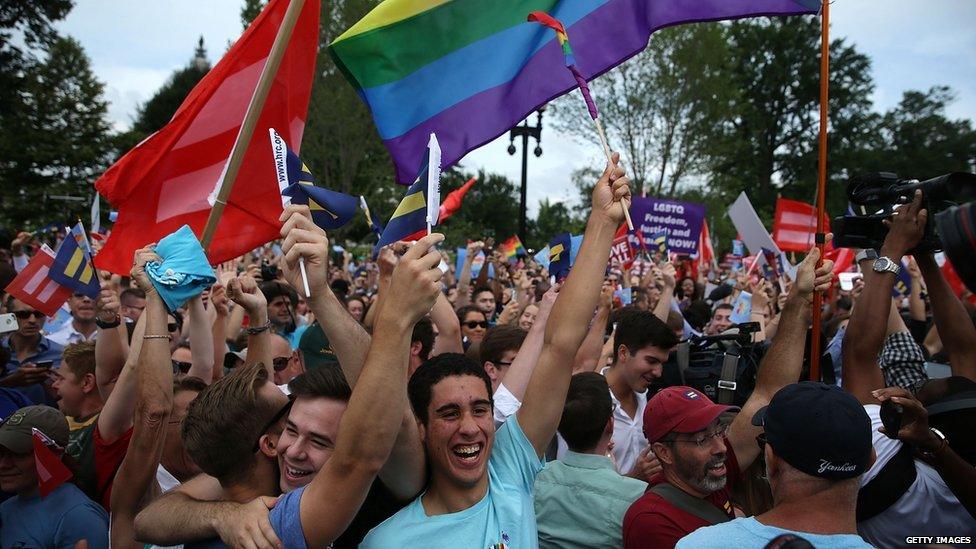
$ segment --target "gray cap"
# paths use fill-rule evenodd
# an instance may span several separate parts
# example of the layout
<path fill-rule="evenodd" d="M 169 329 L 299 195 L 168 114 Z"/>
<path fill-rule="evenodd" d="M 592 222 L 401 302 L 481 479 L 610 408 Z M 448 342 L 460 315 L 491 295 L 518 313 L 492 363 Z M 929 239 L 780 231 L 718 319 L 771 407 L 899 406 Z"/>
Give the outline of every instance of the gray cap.
<path fill-rule="evenodd" d="M 23 454 L 33 451 L 33 439 L 32 428 L 37 429 L 63 448 L 67 446 L 69 430 L 66 418 L 59 410 L 48 406 L 36 405 L 19 409 L 9 416 L 0 427 L 0 445 L 15 453 Z"/>

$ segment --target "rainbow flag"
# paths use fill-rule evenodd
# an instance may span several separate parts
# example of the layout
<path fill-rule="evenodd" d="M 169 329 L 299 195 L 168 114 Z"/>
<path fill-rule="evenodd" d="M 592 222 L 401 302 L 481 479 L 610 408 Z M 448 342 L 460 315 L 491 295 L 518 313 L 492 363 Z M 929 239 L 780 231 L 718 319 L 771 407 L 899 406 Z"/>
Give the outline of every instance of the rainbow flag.
<path fill-rule="evenodd" d="M 452 166 L 467 153 L 507 131 L 540 106 L 578 87 L 577 79 L 565 67 L 564 49 L 551 29 L 525 20 L 530 12 L 542 11 L 561 21 L 573 39 L 575 65 L 584 77 L 593 79 L 644 49 L 653 30 L 676 24 L 769 15 L 812 14 L 820 10 L 819 0 L 500 0 L 386 0 L 332 42 L 328 49 L 337 65 L 370 108 L 379 133 L 395 163 L 398 182 L 413 183 L 431 133 L 436 133 L 442 148 L 442 166 Z"/>
<path fill-rule="evenodd" d="M 515 263 L 517 256 L 526 256 L 527 253 L 522 243 L 517 235 L 514 235 L 500 244 L 498 248 L 505 256 L 508 261 Z"/>

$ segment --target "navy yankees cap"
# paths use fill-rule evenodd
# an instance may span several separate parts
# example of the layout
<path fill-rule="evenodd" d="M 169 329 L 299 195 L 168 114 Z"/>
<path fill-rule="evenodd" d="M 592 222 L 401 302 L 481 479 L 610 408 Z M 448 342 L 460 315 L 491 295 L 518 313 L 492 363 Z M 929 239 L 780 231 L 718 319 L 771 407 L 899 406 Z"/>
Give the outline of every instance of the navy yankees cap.
<path fill-rule="evenodd" d="M 807 381 L 789 385 L 778 391 L 767 406 L 757 411 L 752 420 L 753 425 L 764 427 L 766 442 L 775 454 L 800 471 L 813 476 L 829 479 L 845 479 L 857 477 L 865 472 L 870 465 L 872 452 L 872 431 L 870 419 L 857 399 L 837 386 Z"/>

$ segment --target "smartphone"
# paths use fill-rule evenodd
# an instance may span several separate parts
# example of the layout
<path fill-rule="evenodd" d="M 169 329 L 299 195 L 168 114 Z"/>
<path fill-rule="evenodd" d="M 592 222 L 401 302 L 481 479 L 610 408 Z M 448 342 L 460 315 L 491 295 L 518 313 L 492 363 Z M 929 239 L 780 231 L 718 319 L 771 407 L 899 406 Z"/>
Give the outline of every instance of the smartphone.
<path fill-rule="evenodd" d="M 48 369 L 52 368 L 53 364 L 53 361 L 48 360 L 50 361 L 42 361 L 35 364 L 35 367 L 44 369 Z"/>
<path fill-rule="evenodd" d="M 854 280 L 863 276 L 859 273 L 847 272 L 843 272 L 838 275 L 840 283 L 840 287 L 842 291 L 852 291 L 854 286 Z"/>
<path fill-rule="evenodd" d="M 12 313 L 8 313 L 0 315 L 0 334 L 3 334 L 16 331 L 18 328 L 18 324 L 15 315 Z"/>
<path fill-rule="evenodd" d="M 902 423 L 902 418 L 904 410 L 903 406 L 896 403 L 889 399 L 882 402 L 880 408 L 880 418 L 884 427 L 886 436 L 891 439 L 898 439 L 897 435 Z"/>

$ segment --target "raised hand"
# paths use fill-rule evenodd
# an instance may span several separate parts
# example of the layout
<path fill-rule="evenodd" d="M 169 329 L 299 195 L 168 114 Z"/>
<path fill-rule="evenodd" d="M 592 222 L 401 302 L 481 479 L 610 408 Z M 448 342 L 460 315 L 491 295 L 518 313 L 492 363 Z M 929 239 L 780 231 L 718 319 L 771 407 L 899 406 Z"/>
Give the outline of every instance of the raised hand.
<path fill-rule="evenodd" d="M 282 214 L 280 218 L 284 223 L 281 230 L 281 235 L 284 239 L 282 249 L 284 253 L 282 265 L 286 280 L 295 288 L 303 288 L 303 283 L 299 266 L 299 259 L 304 258 L 309 287 L 313 296 L 321 295 L 328 288 L 329 254 L 329 241 L 324 231 L 312 222 L 309 208 L 305 205 L 290 205 Z"/>
<path fill-rule="evenodd" d="M 485 244 L 483 241 L 476 241 L 474 242 L 469 242 L 466 247 L 467 257 L 472 259 L 485 248 Z"/>
<path fill-rule="evenodd" d="M 146 247 L 137 250 L 134 255 L 134 263 L 130 273 L 131 278 L 135 280 L 139 288 L 148 295 L 156 292 L 145 270 L 145 265 L 152 261 L 162 263 L 162 258 L 154 252 L 155 242 Z"/>
<path fill-rule="evenodd" d="M 247 274 L 243 274 L 229 281 L 227 288 L 227 293 L 228 297 L 247 311 L 249 315 L 261 311 L 266 311 L 267 301 L 264 295 L 260 290 L 255 279 Z"/>
<path fill-rule="evenodd" d="M 872 391 L 872 395 L 881 402 L 890 400 L 903 407 L 903 414 L 900 428 L 897 433 L 888 433 L 883 426 L 878 430 L 891 438 L 896 438 L 914 446 L 919 447 L 927 451 L 933 451 L 941 444 L 941 440 L 930 431 L 927 411 L 921 403 L 905 389 L 896 387 L 891 387 Z"/>
<path fill-rule="evenodd" d="M 676 281 L 676 269 L 673 263 L 667 262 L 657 270 L 661 273 L 661 281 L 664 286 L 668 288 L 674 288 Z"/>
<path fill-rule="evenodd" d="M 612 161 L 605 169 L 601 177 L 594 187 L 592 195 L 592 215 L 599 215 L 609 222 L 618 225 L 624 221 L 624 212 L 620 205 L 622 201 L 625 208 L 629 205 L 631 197 L 629 185 L 629 180 L 626 176 L 624 170 L 618 166 L 619 158 L 619 153 L 612 153 Z"/>
<path fill-rule="evenodd" d="M 796 279 L 791 290 L 791 294 L 809 298 L 814 291 L 826 291 L 830 287 L 833 277 L 833 260 L 824 260 L 820 267 L 816 266 L 820 256 L 820 250 L 814 246 L 796 269 Z M 832 238 L 832 234 L 828 234 L 825 241 L 829 242 Z"/>
<path fill-rule="evenodd" d="M 429 312 L 441 290 L 442 271 L 438 267 L 441 257 L 433 246 L 443 241 L 445 236 L 438 233 L 434 233 L 419 240 L 402 256 L 393 272 L 388 300 L 383 305 L 380 314 L 385 315 L 387 311 L 413 324 L 418 319 Z"/>
<path fill-rule="evenodd" d="M 387 279 L 391 277 L 398 261 L 398 257 L 394 250 L 392 245 L 386 245 L 381 248 L 377 258 L 377 264 L 380 276 Z"/>
<path fill-rule="evenodd" d="M 119 296 L 113 288 L 111 282 L 102 282 L 100 292 L 96 302 L 96 314 L 99 320 L 106 322 L 113 322 L 119 315 L 121 305 L 120 304 Z"/>
<path fill-rule="evenodd" d="M 882 247 L 886 255 L 897 262 L 908 251 L 915 247 L 922 239 L 927 221 L 928 213 L 922 206 L 922 190 L 916 190 L 912 202 L 901 206 L 893 216 L 890 222 L 886 220 L 885 224 L 890 228 Z"/>
<path fill-rule="evenodd" d="M 229 312 L 229 301 L 224 284 L 218 283 L 212 287 L 210 295 L 210 302 L 212 305 L 214 310 L 218 316 L 226 316 Z"/>

